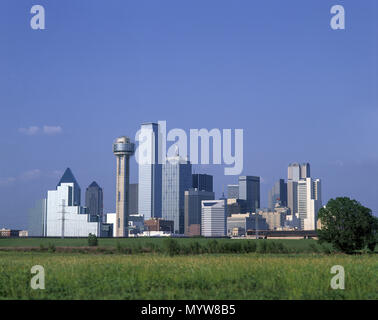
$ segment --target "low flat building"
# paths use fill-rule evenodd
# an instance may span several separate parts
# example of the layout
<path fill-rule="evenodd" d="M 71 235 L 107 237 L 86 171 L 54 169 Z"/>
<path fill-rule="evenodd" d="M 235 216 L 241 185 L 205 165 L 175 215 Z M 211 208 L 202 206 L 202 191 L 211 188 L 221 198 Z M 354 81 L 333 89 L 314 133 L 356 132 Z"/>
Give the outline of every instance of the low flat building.
<path fill-rule="evenodd" d="M 20 230 L 15 230 L 3 228 L 1 229 L 0 230 L 0 237 L 4 238 L 15 237 L 19 237 L 19 234 Z"/>
<path fill-rule="evenodd" d="M 244 214 L 234 214 L 227 218 L 227 235 L 234 236 L 235 230 L 237 230 L 237 236 L 247 235 L 247 230 L 261 230 L 268 230 L 268 226 L 264 217 L 258 214 L 259 215 L 248 213 Z"/>
<path fill-rule="evenodd" d="M 174 233 L 174 221 L 161 219 L 162 218 L 151 218 L 153 219 L 145 220 L 144 223 L 145 231 L 151 232 L 152 231 L 161 232 L 159 231 Z"/>

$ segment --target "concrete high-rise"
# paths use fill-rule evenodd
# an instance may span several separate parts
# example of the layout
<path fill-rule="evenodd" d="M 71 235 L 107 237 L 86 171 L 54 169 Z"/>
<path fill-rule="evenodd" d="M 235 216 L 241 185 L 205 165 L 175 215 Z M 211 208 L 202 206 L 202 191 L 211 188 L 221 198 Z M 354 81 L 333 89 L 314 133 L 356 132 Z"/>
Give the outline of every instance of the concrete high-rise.
<path fill-rule="evenodd" d="M 201 191 L 204 191 L 213 192 L 213 177 L 212 175 L 204 174 L 193 174 L 192 177 L 192 188 L 197 189 Z"/>
<path fill-rule="evenodd" d="M 130 169 L 130 157 L 134 154 L 135 146 L 128 137 L 120 137 L 114 142 L 113 147 L 113 152 L 117 159 L 116 180 L 116 225 L 114 226 L 116 229 L 116 237 L 128 237 L 128 226 L 129 204 L 129 191 Z"/>
<path fill-rule="evenodd" d="M 239 199 L 246 200 L 246 208 L 247 212 L 255 212 L 257 208 L 260 208 L 260 177 L 254 176 L 239 176 Z"/>
<path fill-rule="evenodd" d="M 138 190 L 138 213 L 144 215 L 145 220 L 152 218 L 162 218 L 162 165 L 163 161 L 162 148 L 162 141 L 159 124 L 155 123 L 146 123 L 141 125 L 141 128 L 139 133 L 138 162 L 139 173 Z"/>
<path fill-rule="evenodd" d="M 162 169 L 162 218 L 166 220 L 174 221 L 174 233 L 184 234 L 184 210 L 185 206 L 184 203 L 185 191 L 190 189 L 192 185 L 192 164 L 186 159 L 181 158 L 178 154 L 174 157 L 168 158 Z"/>
<path fill-rule="evenodd" d="M 287 205 L 290 209 L 292 215 L 298 212 L 298 200 L 297 196 L 298 182 L 299 181 L 310 177 L 310 163 L 304 163 L 300 164 L 298 163 L 292 163 L 288 165 L 288 170 L 287 193 Z"/>
<path fill-rule="evenodd" d="M 103 222 L 103 191 L 101 187 L 94 181 L 93 181 L 86 190 L 85 203 L 85 205 L 87 209 L 87 214 L 89 214 L 89 218 L 91 222 L 95 222 L 98 221 Z"/>
<path fill-rule="evenodd" d="M 305 178 L 298 181 L 298 215 L 300 223 L 300 230 L 316 230 L 317 222 L 317 216 L 318 212 L 322 205 L 321 194 L 321 183 L 320 179 Z"/>
<path fill-rule="evenodd" d="M 268 208 L 272 209 L 274 208 L 276 204 L 280 204 L 282 206 L 286 207 L 287 205 L 287 185 L 284 180 L 285 179 L 280 179 L 280 180 L 276 182 L 268 194 Z"/>
<path fill-rule="evenodd" d="M 184 222 L 185 228 L 185 235 L 190 236 L 199 236 L 201 233 L 201 201 L 206 200 L 214 200 L 215 196 L 214 192 L 210 192 L 202 190 L 192 189 L 188 189 L 190 190 L 185 191 L 184 210 L 185 219 L 184 217 L 185 224 Z"/>

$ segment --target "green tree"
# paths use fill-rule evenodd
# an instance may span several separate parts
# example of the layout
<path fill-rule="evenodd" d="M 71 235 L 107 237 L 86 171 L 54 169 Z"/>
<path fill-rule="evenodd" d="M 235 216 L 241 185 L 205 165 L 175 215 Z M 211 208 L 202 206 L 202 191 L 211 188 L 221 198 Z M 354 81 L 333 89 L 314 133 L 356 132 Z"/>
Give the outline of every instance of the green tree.
<path fill-rule="evenodd" d="M 89 233 L 88 238 L 88 245 L 91 246 L 97 246 L 98 244 L 98 240 L 95 234 Z"/>
<path fill-rule="evenodd" d="M 355 200 L 352 200 L 347 197 L 337 197 L 339 198 L 329 200 L 325 208 L 321 208 L 318 214 L 321 224 L 321 229 L 317 231 L 320 242 L 330 242 L 337 249 L 348 254 L 367 247 L 373 251 L 377 242 L 378 219 L 372 215 L 372 211 L 370 209 L 363 206 Z"/>

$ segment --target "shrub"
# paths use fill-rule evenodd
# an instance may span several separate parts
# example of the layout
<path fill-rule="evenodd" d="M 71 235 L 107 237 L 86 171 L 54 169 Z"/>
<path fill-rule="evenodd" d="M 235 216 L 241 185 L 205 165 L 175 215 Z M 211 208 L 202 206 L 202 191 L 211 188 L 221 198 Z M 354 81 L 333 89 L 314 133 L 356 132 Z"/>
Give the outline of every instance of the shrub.
<path fill-rule="evenodd" d="M 267 251 L 267 244 L 266 240 L 263 240 L 259 242 L 257 248 L 256 252 L 259 253 L 266 253 Z"/>
<path fill-rule="evenodd" d="M 168 238 L 164 240 L 164 247 L 167 253 L 171 256 L 172 256 L 176 255 L 180 253 L 180 246 L 177 240 L 176 239 Z"/>
<path fill-rule="evenodd" d="M 244 251 L 247 253 L 255 252 L 256 250 L 256 242 L 248 240 L 245 242 L 244 243 Z"/>
<path fill-rule="evenodd" d="M 54 244 L 53 243 L 49 243 L 48 246 L 48 251 L 52 253 L 54 253 L 56 250 L 56 248 Z"/>
<path fill-rule="evenodd" d="M 88 246 L 97 246 L 98 244 L 98 240 L 96 236 L 97 235 L 95 235 L 91 233 L 88 236 Z"/>

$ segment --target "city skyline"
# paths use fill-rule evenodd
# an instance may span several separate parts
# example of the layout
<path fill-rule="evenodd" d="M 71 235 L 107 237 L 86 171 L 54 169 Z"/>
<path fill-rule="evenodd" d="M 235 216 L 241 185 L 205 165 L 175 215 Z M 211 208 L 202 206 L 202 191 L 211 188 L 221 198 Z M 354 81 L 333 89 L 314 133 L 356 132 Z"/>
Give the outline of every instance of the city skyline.
<path fill-rule="evenodd" d="M 115 137 L 126 135 L 132 138 L 143 122 L 165 120 L 170 128 L 181 128 L 188 132 L 192 128 L 244 128 L 244 175 L 260 176 L 261 202 L 266 207 L 268 192 L 279 179 L 286 178 L 287 165 L 293 161 L 310 162 L 312 166 L 311 175 L 322 179 L 323 204 L 338 196 L 349 196 L 378 213 L 378 187 L 370 177 L 378 174 L 377 127 L 377 45 L 378 31 L 376 18 L 377 1 L 367 0 L 362 7 L 352 1 L 344 1 L 349 19 L 345 31 L 334 31 L 329 26 L 331 1 L 293 1 L 294 10 L 281 2 L 243 1 L 235 5 L 225 1 L 193 2 L 186 4 L 166 0 L 164 4 L 114 1 L 104 6 L 101 2 L 68 0 L 63 3 L 44 2 L 47 16 L 45 32 L 30 30 L 30 7 L 27 0 L 5 2 L 6 15 L 0 22 L 0 38 L 5 40 L 4 50 L 0 51 L 0 106 L 0 144 L 2 155 L 0 162 L 0 226 L 22 229 L 26 228 L 28 210 L 50 190 L 54 189 L 65 168 L 70 167 L 83 188 L 95 180 L 104 190 L 104 212 L 115 212 L 114 157 L 108 149 Z M 214 175 L 214 190 L 218 199 L 227 185 L 236 183 L 234 176 L 223 176 L 223 166 L 199 166 L 193 166 L 193 172 Z M 132 159 L 130 183 L 137 182 L 137 165 Z M 23 190 L 23 198 L 19 198 L 19 190 Z"/>

